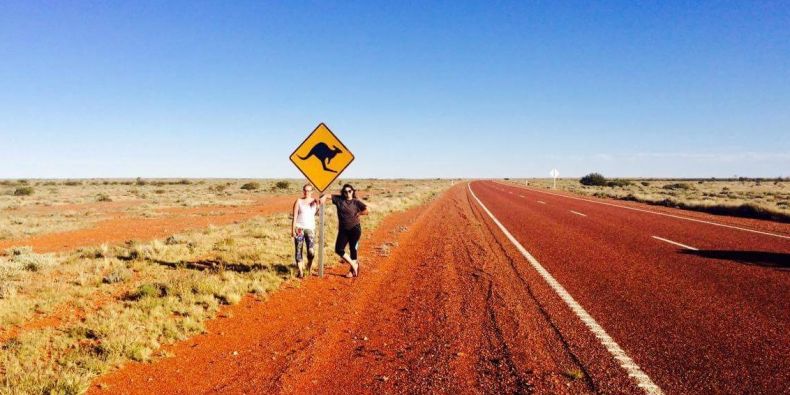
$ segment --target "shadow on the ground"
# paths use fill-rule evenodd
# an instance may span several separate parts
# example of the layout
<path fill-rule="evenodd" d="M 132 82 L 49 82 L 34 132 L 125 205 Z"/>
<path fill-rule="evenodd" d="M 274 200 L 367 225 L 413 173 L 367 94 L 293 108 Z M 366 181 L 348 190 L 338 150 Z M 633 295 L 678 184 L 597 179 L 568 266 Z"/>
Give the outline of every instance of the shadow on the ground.
<path fill-rule="evenodd" d="M 250 264 L 245 264 L 231 263 L 218 260 L 178 261 L 174 262 L 162 260 L 152 260 L 152 262 L 165 266 L 173 268 L 183 268 L 202 271 L 231 271 L 239 273 L 246 273 L 254 271 L 273 270 L 279 275 L 290 275 L 292 270 L 291 265 L 281 263 L 265 264 L 258 263 Z"/>
<path fill-rule="evenodd" d="M 718 250 L 682 250 L 681 252 L 688 255 L 694 255 L 706 258 L 735 261 L 744 264 L 762 266 L 786 270 L 790 268 L 790 254 L 784 253 L 757 251 Z"/>

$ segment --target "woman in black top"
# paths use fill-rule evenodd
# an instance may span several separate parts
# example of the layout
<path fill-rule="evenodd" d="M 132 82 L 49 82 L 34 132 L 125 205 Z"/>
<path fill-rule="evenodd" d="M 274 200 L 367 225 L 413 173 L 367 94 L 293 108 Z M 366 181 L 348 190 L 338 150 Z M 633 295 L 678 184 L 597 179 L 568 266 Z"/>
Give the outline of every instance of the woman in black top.
<path fill-rule="evenodd" d="M 357 260 L 357 250 L 358 242 L 361 236 L 361 231 L 360 216 L 368 214 L 367 206 L 360 200 L 356 198 L 356 190 L 349 184 L 345 184 L 341 190 L 341 195 L 331 195 L 332 203 L 337 206 L 338 224 L 339 225 L 337 239 L 335 245 L 335 252 L 346 262 L 350 265 L 350 270 L 346 277 L 351 278 L 359 275 L 359 264 Z M 322 194 L 321 199 L 322 204 L 326 202 L 327 196 Z M 345 252 L 345 246 L 349 245 L 350 255 Z"/>

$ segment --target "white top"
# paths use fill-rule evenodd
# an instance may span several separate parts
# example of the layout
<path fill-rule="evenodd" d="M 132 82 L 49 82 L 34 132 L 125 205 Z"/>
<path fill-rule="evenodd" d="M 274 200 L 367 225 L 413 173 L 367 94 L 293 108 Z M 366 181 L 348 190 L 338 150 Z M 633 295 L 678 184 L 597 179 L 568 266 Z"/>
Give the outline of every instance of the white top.
<path fill-rule="evenodd" d="M 295 226 L 298 228 L 315 230 L 315 216 L 317 209 L 318 205 L 314 203 L 314 200 L 302 199 L 301 198 L 297 200 L 298 209 L 297 216 L 295 220 Z"/>

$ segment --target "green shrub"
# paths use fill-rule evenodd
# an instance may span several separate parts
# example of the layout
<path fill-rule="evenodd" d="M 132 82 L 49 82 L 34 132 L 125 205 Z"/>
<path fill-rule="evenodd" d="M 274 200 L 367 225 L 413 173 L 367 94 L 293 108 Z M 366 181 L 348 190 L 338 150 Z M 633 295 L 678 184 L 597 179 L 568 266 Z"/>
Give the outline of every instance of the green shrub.
<path fill-rule="evenodd" d="M 28 196 L 33 195 L 35 191 L 34 191 L 33 187 L 27 186 L 23 187 L 19 187 L 15 189 L 14 194 L 16 196 Z"/>
<path fill-rule="evenodd" d="M 258 190 L 260 187 L 260 183 L 256 182 L 248 182 L 250 183 L 246 183 L 241 186 L 241 189 L 246 190 L 250 190 L 248 191 L 254 190 Z"/>
<path fill-rule="evenodd" d="M 582 185 L 593 186 L 605 186 L 607 182 L 606 178 L 602 175 L 598 173 L 591 173 L 586 175 L 579 180 Z"/>
<path fill-rule="evenodd" d="M 278 181 L 275 185 L 276 188 L 279 189 L 288 189 L 290 186 L 290 182 L 286 181 Z"/>
<path fill-rule="evenodd" d="M 78 186 L 83 184 L 81 183 L 83 182 L 79 181 L 68 180 L 64 182 L 64 185 L 69 186 Z"/>
<path fill-rule="evenodd" d="M 646 187 L 651 185 L 650 182 L 644 181 L 643 182 L 642 180 L 641 185 L 646 186 Z"/>
<path fill-rule="evenodd" d="M 99 202 L 112 202 L 112 200 L 108 195 L 104 193 L 101 193 L 96 196 L 96 200 Z"/>

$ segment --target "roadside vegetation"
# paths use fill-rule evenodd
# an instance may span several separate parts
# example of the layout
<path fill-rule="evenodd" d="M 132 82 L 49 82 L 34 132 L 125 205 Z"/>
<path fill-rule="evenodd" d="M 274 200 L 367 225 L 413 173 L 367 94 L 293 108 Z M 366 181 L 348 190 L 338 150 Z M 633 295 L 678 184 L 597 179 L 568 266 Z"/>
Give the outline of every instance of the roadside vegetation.
<path fill-rule="evenodd" d="M 85 228 L 105 218 L 121 215 L 131 217 L 155 217 L 167 208 L 211 206 L 241 206 L 268 195 L 298 192 L 297 182 L 278 180 L 234 180 L 138 179 L 110 180 L 93 179 L 87 180 L 0 180 L 0 240 L 18 239 L 40 234 L 65 231 Z"/>
<path fill-rule="evenodd" d="M 205 330 L 205 322 L 218 314 L 223 306 L 238 303 L 249 295 L 261 299 L 285 282 L 296 281 L 291 263 L 293 246 L 288 232 L 291 220 L 288 213 L 257 217 L 237 224 L 187 231 L 149 242 L 128 241 L 125 245 L 88 247 L 68 253 L 40 254 L 25 246 L 6 249 L 0 257 L 0 394 L 33 393 L 84 393 L 92 379 L 129 361 L 147 361 L 164 355 L 160 350 L 161 345 L 187 338 Z M 388 215 L 429 201 L 450 185 L 445 181 L 395 181 L 355 180 L 354 184 L 371 209 L 371 215 L 363 217 L 363 225 L 369 233 Z M 326 217 L 327 242 L 325 250 L 326 262 L 333 265 L 332 242 L 337 224 L 334 207 L 329 205 Z M 286 187 L 295 195 L 299 183 L 293 182 Z M 205 194 L 209 186 L 197 181 L 187 185 L 202 185 Z M 273 183 L 272 188 L 283 190 Z M 91 197 L 96 200 L 95 189 Z"/>
<path fill-rule="evenodd" d="M 557 189 L 585 195 L 631 201 L 723 215 L 762 219 L 783 222 L 790 222 L 790 179 L 751 179 L 747 178 L 729 179 L 609 179 L 598 173 L 591 173 L 579 179 L 557 179 Z M 551 189 L 552 179 L 512 179 L 509 181 L 522 185 L 528 182 L 530 186 Z"/>

